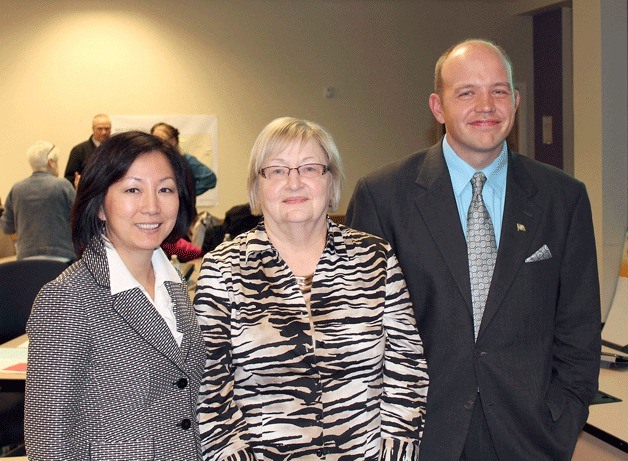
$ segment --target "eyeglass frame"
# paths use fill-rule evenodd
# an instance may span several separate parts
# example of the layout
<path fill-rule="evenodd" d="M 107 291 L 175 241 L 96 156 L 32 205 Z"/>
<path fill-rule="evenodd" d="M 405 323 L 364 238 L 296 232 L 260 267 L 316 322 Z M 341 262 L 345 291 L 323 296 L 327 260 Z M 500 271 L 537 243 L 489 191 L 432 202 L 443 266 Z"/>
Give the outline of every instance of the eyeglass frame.
<path fill-rule="evenodd" d="M 290 167 L 283 165 L 272 165 L 267 167 L 261 168 L 258 172 L 263 178 L 271 180 L 266 174 L 264 170 L 276 168 L 287 169 L 287 173 L 284 177 L 283 175 L 279 178 L 289 178 L 291 170 L 296 170 L 298 175 L 301 177 L 308 177 L 306 176 L 302 176 L 300 169 L 304 167 L 311 166 L 320 166 L 324 168 L 319 176 L 323 176 L 330 171 L 330 166 L 328 165 L 317 163 L 307 163 L 296 167 Z M 318 175 L 310 177 L 313 178 L 318 177 Z"/>

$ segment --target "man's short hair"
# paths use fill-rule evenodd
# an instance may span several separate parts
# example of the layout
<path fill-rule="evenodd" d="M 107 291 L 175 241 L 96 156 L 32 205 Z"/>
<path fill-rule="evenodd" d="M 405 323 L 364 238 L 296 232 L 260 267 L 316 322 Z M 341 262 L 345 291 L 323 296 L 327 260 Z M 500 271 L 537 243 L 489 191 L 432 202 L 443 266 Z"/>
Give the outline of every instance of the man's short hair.
<path fill-rule="evenodd" d="M 506 65 L 510 80 L 512 86 L 514 79 L 514 73 L 511 59 L 503 48 L 490 40 L 475 38 L 469 38 L 451 46 L 441 55 L 436 64 L 434 76 L 434 94 L 442 95 L 443 80 L 442 77 L 442 68 L 446 60 L 454 50 L 464 45 L 471 43 L 482 43 L 490 46 L 500 53 Z"/>
<path fill-rule="evenodd" d="M 99 119 L 105 119 L 110 122 L 109 116 L 106 114 L 102 114 L 102 113 L 94 116 L 92 122 L 92 127 L 94 127 Z"/>
<path fill-rule="evenodd" d="M 38 141 L 30 146 L 26 153 L 28 161 L 33 171 L 38 170 L 46 169 L 48 165 L 48 161 L 51 159 L 58 162 L 59 149 L 52 143 L 47 141 Z"/>

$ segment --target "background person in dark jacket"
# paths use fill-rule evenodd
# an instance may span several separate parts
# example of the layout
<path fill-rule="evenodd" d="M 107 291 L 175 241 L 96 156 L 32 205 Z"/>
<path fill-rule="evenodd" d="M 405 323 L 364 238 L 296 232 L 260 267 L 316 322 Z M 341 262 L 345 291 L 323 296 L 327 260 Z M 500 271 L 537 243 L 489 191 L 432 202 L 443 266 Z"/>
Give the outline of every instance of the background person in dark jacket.
<path fill-rule="evenodd" d="M 87 140 L 77 145 L 71 150 L 69 159 L 64 174 L 65 178 L 69 181 L 76 187 L 81 174 L 87 162 L 97 147 L 102 143 L 109 139 L 111 132 L 111 123 L 109 117 L 104 114 L 98 114 L 93 119 L 92 125 L 93 135 Z"/>

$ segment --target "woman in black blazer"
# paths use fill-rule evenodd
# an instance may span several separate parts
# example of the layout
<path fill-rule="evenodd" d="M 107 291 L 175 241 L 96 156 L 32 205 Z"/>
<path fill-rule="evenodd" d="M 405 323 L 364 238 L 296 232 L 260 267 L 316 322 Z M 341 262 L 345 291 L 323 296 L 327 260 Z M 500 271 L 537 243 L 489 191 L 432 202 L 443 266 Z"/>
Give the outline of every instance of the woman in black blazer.
<path fill-rule="evenodd" d="M 193 188 L 184 160 L 173 147 L 146 133 L 127 132 L 116 135 L 101 145 L 91 158 L 80 180 L 72 217 L 73 242 L 81 259 L 41 290 L 34 304 L 27 328 L 29 343 L 25 412 L 25 440 L 29 459 L 97 460 L 102 459 L 191 459 L 199 457 L 199 438 L 195 412 L 199 385 L 204 363 L 204 349 L 184 279 L 172 266 L 160 247 L 161 242 L 179 238 L 189 226 L 193 208 Z"/>

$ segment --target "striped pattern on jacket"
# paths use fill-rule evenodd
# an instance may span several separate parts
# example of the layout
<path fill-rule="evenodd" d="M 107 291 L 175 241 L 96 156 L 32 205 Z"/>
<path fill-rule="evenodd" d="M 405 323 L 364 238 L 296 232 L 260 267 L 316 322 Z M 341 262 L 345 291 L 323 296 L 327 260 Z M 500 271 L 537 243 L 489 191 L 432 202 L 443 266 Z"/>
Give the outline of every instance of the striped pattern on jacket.
<path fill-rule="evenodd" d="M 389 245 L 380 238 L 337 225 L 328 220 L 328 240 L 315 272 L 312 285 L 310 313 L 293 274 L 269 242 L 263 222 L 255 229 L 221 246 L 205 257 L 198 280 L 195 307 L 206 346 L 207 361 L 199 395 L 199 426 L 204 460 L 375 460 L 379 459 L 410 460 L 417 459 L 426 401 L 428 378 L 421 340 L 417 331 L 403 275 Z"/>

